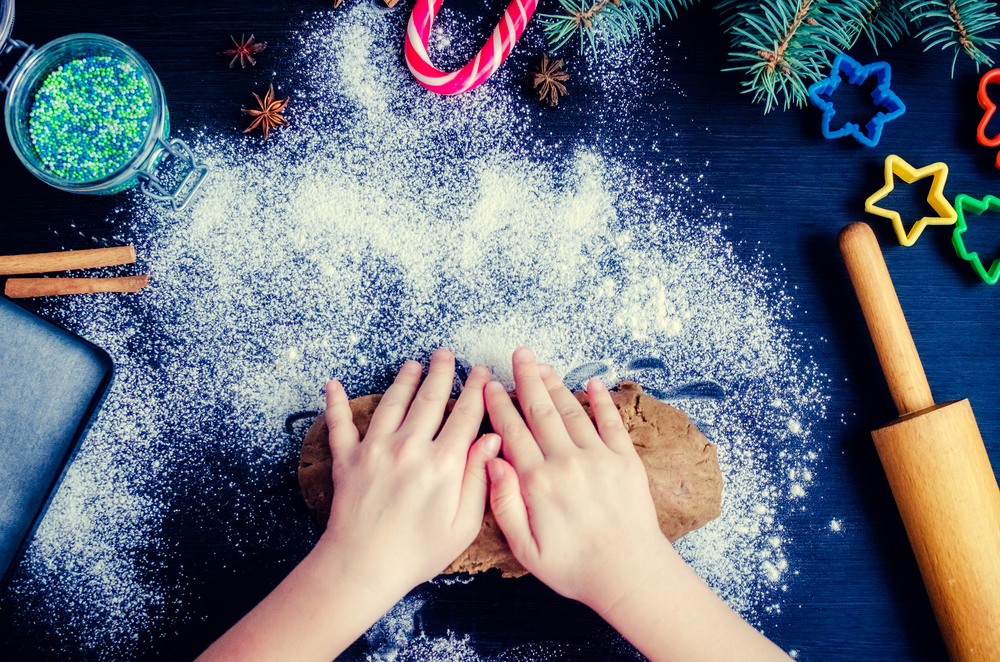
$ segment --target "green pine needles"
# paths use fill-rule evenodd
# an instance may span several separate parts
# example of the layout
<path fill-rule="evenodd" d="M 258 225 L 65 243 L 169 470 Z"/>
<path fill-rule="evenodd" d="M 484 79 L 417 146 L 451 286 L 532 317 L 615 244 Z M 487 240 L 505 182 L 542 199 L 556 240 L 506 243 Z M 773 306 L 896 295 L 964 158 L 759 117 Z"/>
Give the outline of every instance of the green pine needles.
<path fill-rule="evenodd" d="M 851 17 L 860 34 L 865 35 L 877 54 L 880 41 L 891 47 L 903 37 L 909 35 L 908 22 L 912 20 L 912 15 L 901 3 L 890 0 L 842 0 L 845 10 Z"/>
<path fill-rule="evenodd" d="M 991 65 L 994 61 L 980 49 L 985 46 L 995 50 L 1000 40 L 996 38 L 986 38 L 981 34 L 1000 23 L 1000 19 L 993 11 L 996 5 L 982 0 L 908 0 L 904 5 L 905 9 L 913 14 L 916 20 L 927 23 L 917 35 L 927 44 L 925 51 L 936 46 L 946 49 L 950 48 L 954 49 L 952 76 L 959 53 L 963 51 L 974 61 L 978 72 L 980 64 Z"/>
<path fill-rule="evenodd" d="M 1000 39 L 985 37 L 983 33 L 1000 23 L 994 11 L 996 4 L 983 0 L 722 0 L 717 7 L 724 13 L 724 23 L 732 36 L 733 51 L 729 56 L 735 65 L 732 70 L 742 71 L 746 76 L 743 85 L 754 94 L 754 101 L 764 101 L 766 113 L 779 104 L 787 109 L 792 104 L 801 107 L 807 102 L 807 86 L 821 78 L 829 60 L 839 52 L 848 50 L 863 34 L 877 50 L 880 41 L 891 47 L 909 32 L 910 24 L 921 27 L 918 35 L 926 45 L 925 50 L 935 47 L 954 49 L 952 73 L 959 53 L 964 52 L 972 59 L 978 72 L 980 64 L 992 65 L 992 59 L 983 52 L 984 47 L 996 49 Z"/>
<path fill-rule="evenodd" d="M 977 66 L 994 64 L 984 49 L 997 50 L 1000 38 L 984 35 L 1000 23 L 995 3 L 984 0 L 720 0 L 716 7 L 722 14 L 721 23 L 731 37 L 730 70 L 744 73 L 744 92 L 752 94 L 755 102 L 764 102 L 766 112 L 777 107 L 804 106 L 808 99 L 807 86 L 826 75 L 832 57 L 851 48 L 863 34 L 877 52 L 880 44 L 892 47 L 914 27 L 926 50 L 936 47 L 954 50 L 952 76 L 959 53 L 964 52 Z M 578 36 L 581 52 L 588 44 L 596 56 L 600 44 L 626 44 L 664 19 L 674 19 L 680 10 L 693 5 L 698 0 L 559 0 L 563 14 L 539 14 L 550 49 L 556 50 Z"/>
<path fill-rule="evenodd" d="M 665 16 L 669 19 L 676 18 L 679 9 L 684 9 L 698 0 L 559 0 L 564 14 L 541 14 L 544 33 L 551 49 L 555 50 L 563 46 L 575 35 L 579 35 L 581 53 L 588 41 L 596 57 L 598 35 L 612 44 L 626 44 L 644 29 L 649 30 Z"/>
<path fill-rule="evenodd" d="M 780 104 L 786 109 L 793 103 L 800 107 L 808 100 L 807 85 L 821 77 L 831 58 L 850 47 L 853 38 L 835 7 L 831 9 L 829 0 L 776 0 L 760 3 L 750 0 L 723 0 L 718 6 L 726 16 L 724 24 L 733 36 L 733 46 L 737 49 L 729 54 L 735 66 L 726 71 L 742 71 L 747 75 L 742 84 L 754 97 L 754 102 L 765 102 L 765 113 Z"/>

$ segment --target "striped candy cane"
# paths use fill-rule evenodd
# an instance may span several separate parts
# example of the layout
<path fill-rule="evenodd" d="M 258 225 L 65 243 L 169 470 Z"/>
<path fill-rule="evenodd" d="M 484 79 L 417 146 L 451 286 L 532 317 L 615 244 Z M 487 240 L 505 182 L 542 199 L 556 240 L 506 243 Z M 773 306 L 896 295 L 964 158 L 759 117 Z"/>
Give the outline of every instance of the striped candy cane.
<path fill-rule="evenodd" d="M 458 71 L 448 73 L 440 71 L 431 64 L 428 53 L 428 41 L 433 22 L 443 0 L 417 0 L 409 21 L 405 42 L 405 59 L 410 70 L 419 83 L 431 91 L 442 94 L 456 94 L 468 91 L 485 81 L 501 64 L 510 53 L 536 8 L 536 0 L 512 0 L 490 38 L 475 58 Z"/>

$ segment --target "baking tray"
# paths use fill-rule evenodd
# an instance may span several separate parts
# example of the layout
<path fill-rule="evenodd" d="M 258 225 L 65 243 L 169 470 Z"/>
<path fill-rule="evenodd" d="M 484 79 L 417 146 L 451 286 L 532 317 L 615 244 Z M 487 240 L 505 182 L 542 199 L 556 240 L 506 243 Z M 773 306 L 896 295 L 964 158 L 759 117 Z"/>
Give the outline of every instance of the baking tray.
<path fill-rule="evenodd" d="M 0 577 L 0 591 L 7 584 L 17 567 L 19 559 L 42 517 L 76 450 L 112 383 L 114 368 L 110 356 L 100 348 L 0 295 Z"/>

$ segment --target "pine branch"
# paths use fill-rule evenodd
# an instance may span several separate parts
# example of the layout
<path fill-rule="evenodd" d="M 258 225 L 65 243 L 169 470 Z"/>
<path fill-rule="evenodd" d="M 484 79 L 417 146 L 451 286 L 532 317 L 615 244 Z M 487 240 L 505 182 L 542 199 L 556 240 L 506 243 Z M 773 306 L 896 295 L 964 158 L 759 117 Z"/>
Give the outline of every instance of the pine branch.
<path fill-rule="evenodd" d="M 953 78 L 955 65 L 959 52 L 964 51 L 975 63 L 978 72 L 980 64 L 992 65 L 993 61 L 981 48 L 988 47 L 995 50 L 1000 43 L 1000 39 L 983 37 L 983 33 L 1000 23 L 1000 19 L 993 11 L 997 4 L 978 0 L 908 0 L 903 7 L 912 13 L 917 21 L 929 23 L 917 35 L 926 44 L 925 51 L 938 45 L 944 50 L 954 48 L 954 54 L 951 73 Z"/>
<path fill-rule="evenodd" d="M 793 103 L 800 108 L 808 101 L 807 86 L 822 77 L 822 70 L 828 66 L 829 58 L 849 48 L 857 34 L 843 6 L 826 0 L 724 0 L 716 6 L 725 13 L 724 23 L 731 34 L 734 51 L 730 53 L 730 60 L 738 65 L 725 71 L 742 71 L 750 77 L 742 82 L 744 93 L 754 93 L 754 102 L 765 101 L 765 114 L 780 104 L 786 109 Z"/>
<path fill-rule="evenodd" d="M 913 15 L 904 7 L 906 0 L 838 0 L 842 6 L 841 13 L 850 17 L 856 31 L 852 44 L 863 34 L 866 36 L 877 54 L 878 50 L 878 41 L 883 41 L 890 47 L 899 42 L 902 37 L 909 35 L 908 22 L 914 20 Z"/>
<path fill-rule="evenodd" d="M 612 44 L 625 44 L 635 38 L 643 29 L 649 30 L 665 16 L 669 19 L 676 18 L 680 9 L 685 9 L 699 0 L 559 0 L 564 14 L 539 14 L 550 51 L 554 51 L 563 46 L 575 35 L 579 35 L 581 53 L 588 42 L 596 57 L 598 38 Z"/>

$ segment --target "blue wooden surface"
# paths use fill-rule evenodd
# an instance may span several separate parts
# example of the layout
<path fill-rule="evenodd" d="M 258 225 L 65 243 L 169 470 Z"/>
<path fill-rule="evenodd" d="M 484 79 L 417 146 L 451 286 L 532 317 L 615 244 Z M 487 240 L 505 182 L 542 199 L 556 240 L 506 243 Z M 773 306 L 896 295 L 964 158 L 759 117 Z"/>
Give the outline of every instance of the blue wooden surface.
<path fill-rule="evenodd" d="M 975 97 L 980 73 L 961 58 L 952 79 L 950 54 L 923 50 L 913 37 L 877 56 L 863 43 L 850 53 L 862 63 L 885 58 L 893 67 L 893 89 L 908 106 L 905 116 L 887 125 L 877 148 L 864 148 L 850 139 L 823 140 L 817 108 L 765 114 L 740 91 L 738 75 L 723 72 L 728 41 L 712 8 L 703 5 L 657 30 L 650 47 L 671 53 L 670 86 L 648 70 L 630 115 L 622 118 L 634 143 L 605 148 L 636 166 L 651 162 L 683 173 L 686 164 L 711 162 L 694 188 L 718 210 L 735 214 L 725 233 L 748 262 L 763 254 L 763 268 L 788 279 L 798 311 L 789 324 L 829 380 L 827 417 L 813 433 L 826 441 L 808 514 L 787 516 L 799 573 L 790 583 L 781 613 L 765 614 L 760 626 L 783 647 L 806 660 L 944 660 L 944 651 L 910 550 L 868 433 L 896 415 L 836 246 L 837 231 L 849 221 L 868 221 L 876 231 L 937 402 L 969 397 L 994 466 L 1000 466 L 1000 384 L 995 378 L 999 345 L 994 329 L 1000 289 L 982 284 L 952 250 L 949 229 L 931 227 L 911 249 L 898 246 L 888 221 L 864 214 L 864 198 L 882 186 L 884 157 L 894 152 L 918 167 L 942 160 L 950 166 L 946 196 L 1000 194 L 1000 173 L 993 165 L 996 151 L 977 146 L 974 132 L 981 113 Z M 238 123 L 228 109 L 245 94 L 246 86 L 210 52 L 232 32 L 266 34 L 271 45 L 269 67 L 284 76 L 281 54 L 291 48 L 298 20 L 329 5 L 321 2 L 283 3 L 189 2 L 153 3 L 20 2 L 13 36 L 39 44 L 72 31 L 94 31 L 120 38 L 144 54 L 165 83 L 174 126 L 232 132 Z M 487 576 L 459 598 L 441 586 L 433 608 L 423 614 L 422 628 L 430 635 L 471 634 L 481 655 L 514 660 L 510 645 L 558 644 L 552 659 L 631 659 L 587 610 L 558 598 L 530 578 L 512 583 Z M 194 493 L 164 530 L 202 571 L 184 598 L 200 618 L 137 634 L 136 659 L 190 657 L 267 592 L 295 560 L 263 550 L 221 569 L 213 556 L 227 547 L 212 529 L 219 514 L 196 509 Z M 0 254 L 92 247 L 89 236 L 108 237 L 116 232 L 110 212 L 120 201 L 58 193 L 30 177 L 3 140 L 0 149 L 4 211 L 0 226 Z M 44 608 L 44 594 L 34 601 L 0 601 L 0 643 L 7 659 L 62 659 L 53 635 L 34 625 L 30 610 Z M 609 119 L 601 116 L 599 90 L 577 89 L 545 120 L 552 135 L 584 140 Z M 696 125 L 706 130 L 679 132 L 665 152 L 654 149 L 666 113 L 675 127 Z M 917 186 L 892 197 L 890 207 L 915 214 L 926 191 Z M 988 223 L 980 223 L 974 241 L 984 255 L 1000 246 Z M 489 30 L 490 10 L 475 4 L 469 11 L 489 15 L 472 23 L 477 31 Z M 835 518 L 848 524 L 833 537 L 823 524 Z M 344 659 L 365 659 L 366 645 L 360 642 Z M 80 659 L 111 659 L 114 652 L 91 652 Z M 583 69 L 586 58 L 573 55 L 569 62 Z M 635 68 L 642 70 L 643 52 L 635 53 Z"/>

